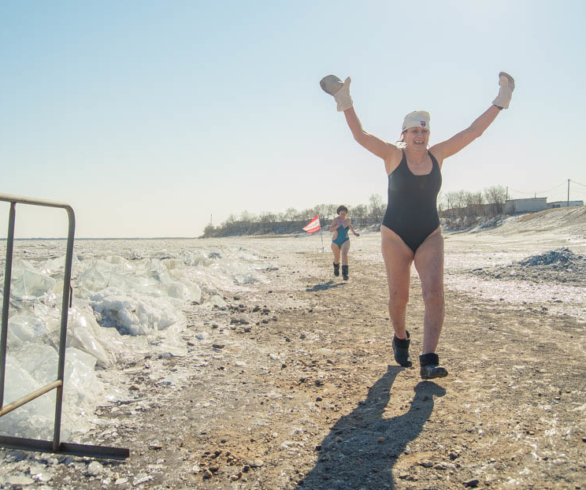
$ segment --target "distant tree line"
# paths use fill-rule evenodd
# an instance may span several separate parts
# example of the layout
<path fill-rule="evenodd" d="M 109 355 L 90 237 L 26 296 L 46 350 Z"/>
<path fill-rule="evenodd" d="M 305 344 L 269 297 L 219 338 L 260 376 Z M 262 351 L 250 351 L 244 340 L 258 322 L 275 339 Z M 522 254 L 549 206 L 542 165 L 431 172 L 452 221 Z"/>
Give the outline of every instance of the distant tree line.
<path fill-rule="evenodd" d="M 337 215 L 336 210 L 340 204 L 320 204 L 302 211 L 291 207 L 280 213 L 263 212 L 257 215 L 244 210 L 240 216 L 232 214 L 219 226 L 208 225 L 204 231 L 203 238 L 249 235 L 280 234 L 300 233 L 303 227 L 318 214 L 320 218 L 322 227 L 327 227 L 332 219 Z M 441 218 L 453 218 L 491 216 L 495 216 L 503 213 L 506 196 L 506 189 L 501 186 L 494 186 L 475 193 L 462 190 L 439 195 L 438 211 Z M 386 208 L 386 204 L 380 195 L 374 194 L 370 196 L 368 204 L 360 204 L 353 206 L 348 206 L 350 216 L 355 227 L 360 228 L 381 224 Z"/>
<path fill-rule="evenodd" d="M 318 214 L 323 227 L 328 226 L 330 222 L 337 215 L 336 211 L 340 204 L 321 204 L 301 211 L 291 207 L 280 213 L 264 212 L 258 215 L 245 211 L 239 216 L 231 215 L 220 225 L 215 227 L 210 224 L 205 228 L 203 238 L 245 235 L 279 234 L 300 233 L 305 225 Z M 386 208 L 386 204 L 380 195 L 371 195 L 368 204 L 360 204 L 353 206 L 348 206 L 354 227 L 366 227 L 381 222 Z"/>
<path fill-rule="evenodd" d="M 503 214 L 505 203 L 507 196 L 506 189 L 502 186 L 492 186 L 480 192 L 470 192 L 462 190 L 443 194 L 438 206 L 438 211 L 441 217 L 452 218 L 471 217 L 494 216 Z"/>

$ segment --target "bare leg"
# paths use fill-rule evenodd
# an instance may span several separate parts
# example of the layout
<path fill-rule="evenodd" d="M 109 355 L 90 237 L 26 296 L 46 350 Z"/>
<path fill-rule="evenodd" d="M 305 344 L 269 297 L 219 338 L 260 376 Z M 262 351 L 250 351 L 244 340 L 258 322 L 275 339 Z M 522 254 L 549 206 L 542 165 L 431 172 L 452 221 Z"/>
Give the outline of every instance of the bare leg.
<path fill-rule="evenodd" d="M 340 260 L 340 251 L 341 251 L 340 247 L 335 244 L 332 241 L 331 248 L 334 255 L 334 262 L 335 264 L 339 264 Z"/>
<path fill-rule="evenodd" d="M 397 234 L 385 226 L 381 226 L 382 252 L 386 268 L 389 291 L 389 312 L 395 335 L 400 339 L 406 339 L 406 308 L 409 298 L 410 270 L 414 255 L 412 251 L 402 240 Z"/>
<path fill-rule="evenodd" d="M 443 324 L 445 307 L 444 302 L 443 272 L 444 268 L 444 241 L 439 229 L 427 238 L 416 251 L 414 263 L 422 283 L 423 296 L 425 307 L 423 348 L 423 354 L 435 353 L 438 343 Z"/>
<path fill-rule="evenodd" d="M 342 261 L 342 265 L 348 265 L 348 254 L 350 247 L 350 240 L 348 240 L 342 244 L 341 249 Z"/>

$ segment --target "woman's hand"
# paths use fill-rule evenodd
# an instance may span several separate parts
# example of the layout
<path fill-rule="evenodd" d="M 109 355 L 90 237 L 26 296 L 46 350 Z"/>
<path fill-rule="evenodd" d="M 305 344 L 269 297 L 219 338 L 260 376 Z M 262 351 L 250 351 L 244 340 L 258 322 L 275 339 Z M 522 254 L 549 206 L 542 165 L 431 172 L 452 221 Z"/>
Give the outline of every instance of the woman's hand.
<path fill-rule="evenodd" d="M 364 131 L 353 107 L 353 102 L 349 92 L 351 81 L 349 76 L 343 83 L 336 75 L 328 75 L 320 81 L 321 88 L 327 93 L 333 96 L 337 103 L 337 110 L 344 113 L 346 120 L 355 140 L 362 146 L 377 156 L 386 161 L 392 157 L 397 159 L 397 166 L 402 156 L 401 151 L 395 146 L 380 139 L 379 138 Z"/>
<path fill-rule="evenodd" d="M 512 76 L 504 72 L 499 72 L 499 92 L 492 104 L 501 109 L 507 109 L 509 106 L 515 86 L 515 82 Z"/>
<path fill-rule="evenodd" d="M 343 112 L 353 107 L 353 102 L 349 92 L 350 83 L 352 78 L 348 77 L 343 83 L 336 75 L 328 75 L 321 80 L 320 83 L 321 88 L 327 93 L 333 96 L 337 104 L 337 108 L 338 112 Z"/>
<path fill-rule="evenodd" d="M 483 134 L 484 131 L 490 126 L 502 109 L 508 108 L 510 103 L 515 86 L 515 81 L 510 75 L 504 72 L 500 72 L 499 77 L 499 94 L 493 102 L 493 105 L 480 116 L 467 128 L 446 141 L 439 143 L 430 148 L 430 152 L 436 157 L 441 168 L 443 164 L 443 160 L 457 153 Z"/>

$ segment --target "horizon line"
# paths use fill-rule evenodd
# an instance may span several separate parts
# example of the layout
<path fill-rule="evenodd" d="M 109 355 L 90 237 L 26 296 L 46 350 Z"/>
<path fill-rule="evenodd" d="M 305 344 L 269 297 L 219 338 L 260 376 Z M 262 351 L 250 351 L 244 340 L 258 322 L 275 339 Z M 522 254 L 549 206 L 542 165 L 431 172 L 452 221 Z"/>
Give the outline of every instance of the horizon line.
<path fill-rule="evenodd" d="M 172 240 L 182 240 L 180 239 L 188 240 L 195 239 L 199 239 L 202 237 L 175 237 L 163 236 L 161 237 L 86 237 L 74 238 L 75 241 L 103 240 Z M 42 237 L 16 238 L 15 236 L 14 241 L 44 241 L 42 240 L 54 241 L 61 240 L 65 241 L 69 238 L 65 237 Z M 0 241 L 6 241 L 9 239 L 6 237 L 2 237 Z"/>

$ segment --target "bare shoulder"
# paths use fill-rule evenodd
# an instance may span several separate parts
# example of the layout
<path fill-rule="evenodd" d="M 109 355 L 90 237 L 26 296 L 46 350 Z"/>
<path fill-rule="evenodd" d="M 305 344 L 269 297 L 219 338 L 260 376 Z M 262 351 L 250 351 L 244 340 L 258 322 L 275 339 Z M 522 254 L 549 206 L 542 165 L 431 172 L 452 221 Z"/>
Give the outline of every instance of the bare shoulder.
<path fill-rule="evenodd" d="M 387 175 L 390 175 L 399 165 L 402 159 L 403 155 L 403 151 L 395 145 L 388 145 L 392 147 L 392 150 L 390 149 L 385 159 L 384 159 Z"/>
<path fill-rule="evenodd" d="M 437 161 L 440 168 L 442 167 L 444 158 L 445 158 L 444 149 L 442 145 L 444 145 L 442 143 L 438 143 L 429 148 L 429 153 L 431 153 Z"/>

